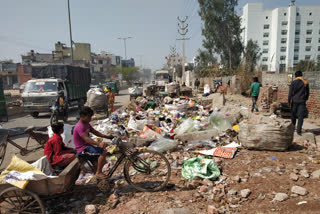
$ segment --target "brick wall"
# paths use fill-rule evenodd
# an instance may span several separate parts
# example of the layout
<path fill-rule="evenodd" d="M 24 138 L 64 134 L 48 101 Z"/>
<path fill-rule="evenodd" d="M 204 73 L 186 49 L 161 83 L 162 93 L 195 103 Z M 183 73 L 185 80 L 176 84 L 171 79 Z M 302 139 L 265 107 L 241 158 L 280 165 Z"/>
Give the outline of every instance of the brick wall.
<path fill-rule="evenodd" d="M 31 66 L 27 65 L 18 65 L 17 70 L 18 76 L 17 74 L 18 78 L 18 81 L 20 85 L 26 82 L 32 78 L 31 71 Z"/>
<path fill-rule="evenodd" d="M 309 81 L 310 93 L 309 101 L 307 103 L 307 107 L 309 111 L 309 115 L 312 117 L 316 118 L 320 118 L 320 72 L 306 72 L 303 74 L 305 78 Z M 289 85 L 288 80 L 288 75 L 287 73 L 277 74 L 268 72 L 264 72 L 262 75 L 262 83 L 264 86 L 268 85 L 277 86 L 276 98 L 277 102 L 288 102 Z"/>

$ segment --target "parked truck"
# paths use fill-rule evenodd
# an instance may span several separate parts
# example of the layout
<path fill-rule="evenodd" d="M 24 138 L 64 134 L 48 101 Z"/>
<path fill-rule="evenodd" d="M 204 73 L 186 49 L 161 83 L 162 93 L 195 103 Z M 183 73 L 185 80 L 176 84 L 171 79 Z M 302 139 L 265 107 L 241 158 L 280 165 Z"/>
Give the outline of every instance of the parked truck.
<path fill-rule="evenodd" d="M 51 108 L 56 100 L 58 95 L 59 91 L 64 90 L 64 95 L 68 98 L 68 107 L 77 106 L 82 107 L 86 101 L 86 94 L 90 87 L 91 79 L 90 69 L 86 68 L 73 66 L 56 64 L 49 64 L 51 65 L 35 66 L 32 67 L 32 75 L 33 79 L 29 80 L 26 84 L 24 90 L 22 94 L 23 103 L 24 107 L 24 111 L 30 113 L 34 117 L 38 117 L 39 113 L 46 112 L 51 112 Z"/>

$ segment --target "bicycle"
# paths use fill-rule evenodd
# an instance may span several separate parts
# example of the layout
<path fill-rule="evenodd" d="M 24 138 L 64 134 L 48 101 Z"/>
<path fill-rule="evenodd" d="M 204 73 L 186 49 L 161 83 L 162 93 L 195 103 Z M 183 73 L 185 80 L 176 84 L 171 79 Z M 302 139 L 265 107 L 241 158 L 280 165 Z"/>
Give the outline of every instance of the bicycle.
<path fill-rule="evenodd" d="M 110 189 L 110 185 L 109 180 L 122 162 L 125 161 L 123 171 L 125 180 L 138 191 L 146 191 L 150 192 L 162 190 L 167 185 L 170 178 L 171 173 L 171 169 L 170 164 L 164 155 L 158 152 L 144 149 L 133 149 L 135 148 L 134 144 L 127 142 L 122 141 L 120 136 L 114 139 L 112 144 L 117 146 L 119 156 L 115 164 L 108 173 L 106 177 L 107 178 L 99 179 L 98 178 L 97 185 L 99 189 L 104 192 L 108 192 Z"/>

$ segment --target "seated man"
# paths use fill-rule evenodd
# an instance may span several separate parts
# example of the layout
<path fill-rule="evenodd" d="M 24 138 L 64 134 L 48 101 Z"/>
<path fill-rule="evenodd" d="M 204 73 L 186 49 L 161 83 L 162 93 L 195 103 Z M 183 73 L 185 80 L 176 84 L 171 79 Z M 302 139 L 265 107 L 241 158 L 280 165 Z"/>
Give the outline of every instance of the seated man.
<path fill-rule="evenodd" d="M 82 156 L 92 162 L 97 170 L 96 171 L 96 177 L 104 177 L 106 176 L 102 173 L 102 169 L 106 161 L 106 151 L 105 149 L 108 143 L 104 142 L 99 143 L 93 140 L 88 136 L 90 132 L 95 135 L 102 138 L 111 139 L 114 137 L 112 136 L 108 136 L 101 133 L 91 127 L 90 122 L 94 113 L 92 109 L 88 107 L 84 107 L 80 112 L 80 120 L 76 125 L 73 132 L 73 137 L 77 152 L 79 156 Z"/>
<path fill-rule="evenodd" d="M 47 142 L 44 149 L 44 155 L 48 156 L 49 162 L 53 167 L 56 166 L 63 168 L 67 166 L 70 163 L 76 158 L 75 154 L 76 152 L 74 149 L 66 147 L 63 142 L 61 135 L 64 131 L 64 124 L 62 123 L 56 123 L 51 126 L 54 133 L 54 134 Z"/>

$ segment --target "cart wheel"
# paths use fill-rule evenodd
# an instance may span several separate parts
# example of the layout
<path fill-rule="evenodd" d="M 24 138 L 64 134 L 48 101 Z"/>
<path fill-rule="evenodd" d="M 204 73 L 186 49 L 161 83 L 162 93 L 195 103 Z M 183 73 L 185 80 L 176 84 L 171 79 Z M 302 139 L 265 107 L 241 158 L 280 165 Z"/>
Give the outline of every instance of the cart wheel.
<path fill-rule="evenodd" d="M 6 189 L 0 193 L 0 213 L 20 213 L 31 214 L 38 213 L 45 214 L 45 209 L 43 204 L 41 200 L 36 194 L 32 192 L 27 190 L 23 190 L 16 187 L 11 187 Z"/>
<path fill-rule="evenodd" d="M 8 135 L 4 136 L 0 144 L 0 167 L 3 161 L 5 156 L 7 143 L 6 141 L 8 136 L 6 136 Z"/>
<path fill-rule="evenodd" d="M 97 186 L 100 191 L 104 193 L 109 193 L 111 189 L 110 185 L 109 180 L 108 178 L 105 178 L 101 179 L 97 179 Z"/>

